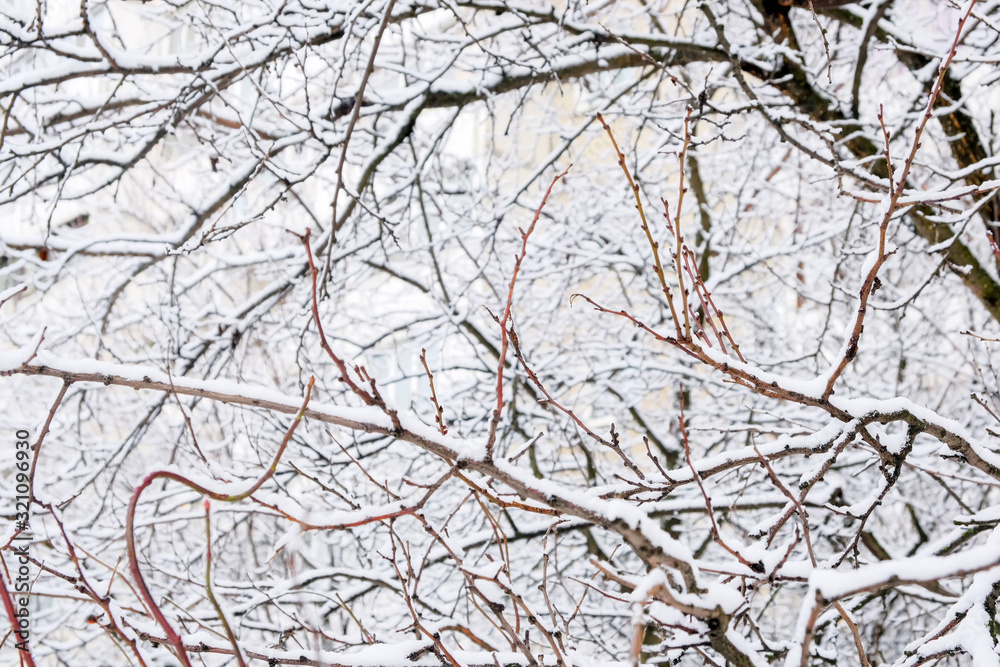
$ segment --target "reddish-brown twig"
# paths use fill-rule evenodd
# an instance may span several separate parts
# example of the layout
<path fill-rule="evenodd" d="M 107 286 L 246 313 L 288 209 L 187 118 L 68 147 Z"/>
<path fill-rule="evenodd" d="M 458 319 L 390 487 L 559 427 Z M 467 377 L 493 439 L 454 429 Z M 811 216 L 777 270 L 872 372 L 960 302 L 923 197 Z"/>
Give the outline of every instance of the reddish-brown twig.
<path fill-rule="evenodd" d="M 11 595 L 4 577 L 0 575 L 0 596 L 2 596 L 4 608 L 12 628 L 12 636 L 16 638 L 25 638 L 18 642 L 18 652 L 21 659 L 26 667 L 35 667 L 35 663 L 30 648 L 25 631 L 20 629 L 18 621 L 23 620 L 27 623 L 27 617 L 19 617 L 12 600 Z M 26 648 L 19 648 L 22 642 Z M 22 609 L 27 609 L 27 607 L 22 607 Z"/>
<path fill-rule="evenodd" d="M 996 261 L 1000 266 L 1000 245 L 998 245 L 996 236 L 997 228 L 987 229 L 986 234 L 992 252 Z"/>
<path fill-rule="evenodd" d="M 721 310 L 716 306 L 695 262 L 693 253 L 684 241 L 680 226 L 684 197 L 687 190 L 685 186 L 685 169 L 687 152 L 691 144 L 690 119 L 692 110 L 688 108 L 684 123 L 684 137 L 680 155 L 680 169 L 677 204 L 672 215 L 667 200 L 661 197 L 666 228 L 673 237 L 674 245 L 671 255 L 681 298 L 680 310 L 682 318 L 678 316 L 677 308 L 673 302 L 673 293 L 667 284 L 659 251 L 659 242 L 654 238 L 646 219 L 639 192 L 639 187 L 625 164 L 625 159 L 609 126 L 598 113 L 599 119 L 612 142 L 618 161 L 635 199 L 643 231 L 652 254 L 654 269 L 670 311 L 676 337 L 667 337 L 657 333 L 624 311 L 610 311 L 595 305 L 600 310 L 626 317 L 658 338 L 694 355 L 700 346 L 696 339 L 700 339 L 711 348 L 711 342 L 704 332 L 694 330 L 692 325 L 693 311 L 688 301 L 688 289 L 685 285 L 684 273 L 686 269 L 692 286 L 712 329 L 724 352 L 728 354 L 723 339 L 727 340 L 740 361 L 745 361 L 725 322 Z"/>
<path fill-rule="evenodd" d="M 34 493 L 35 487 L 34 483 L 35 473 L 44 440 L 50 429 L 51 425 L 56 413 L 64 398 L 71 384 L 70 382 L 64 381 L 52 405 L 47 414 L 46 420 L 40 432 L 33 448 L 33 454 L 28 477 L 29 479 L 28 484 L 31 501 L 37 503 L 38 500 Z"/>
<path fill-rule="evenodd" d="M 106 620 L 106 625 L 101 625 L 102 630 L 116 642 L 124 642 L 129 646 L 139 667 L 147 667 L 135 639 L 122 632 L 112 608 L 112 599 L 110 595 L 112 584 L 117 576 L 117 565 L 113 568 L 105 566 L 111 573 L 107 583 L 107 590 L 102 594 L 95 590 L 89 579 L 77 554 L 77 546 L 70 537 L 57 507 L 50 503 L 42 504 L 58 527 L 65 543 L 68 556 L 73 563 L 77 573 L 75 579 L 53 569 L 47 569 L 43 563 L 39 565 L 40 569 L 45 570 L 65 580 L 74 586 L 76 590 L 86 595 L 103 610 L 103 616 Z M 88 558 L 103 565 L 99 559 L 84 551 Z M 98 615 L 89 615 L 88 622 L 97 622 Z"/>
<path fill-rule="evenodd" d="M 711 500 L 700 475 L 694 465 L 685 420 L 683 398 L 680 403 L 679 427 L 686 460 L 703 498 L 711 525 L 711 531 L 715 542 L 747 568 L 756 572 L 762 571 L 762 565 L 758 563 L 752 563 L 744 557 L 737 551 L 728 545 L 722 537 L 717 525 Z M 680 390 L 683 394 L 683 385 Z"/>
<path fill-rule="evenodd" d="M 625 161 L 625 157 L 619 148 L 611 129 L 599 112 L 597 118 L 610 138 L 616 154 L 618 163 L 625 175 L 632 193 L 636 202 L 636 208 L 639 214 L 641 222 L 641 228 L 645 235 L 653 256 L 655 272 L 670 310 L 678 339 L 686 340 L 684 333 L 681 329 L 671 290 L 667 284 L 659 252 L 659 243 L 655 240 L 649 227 L 641 200 L 638 184 L 634 181 Z"/>
<path fill-rule="evenodd" d="M 443 410 L 437 399 L 434 383 L 434 378 L 426 359 L 426 349 L 421 349 L 420 359 L 428 378 L 431 395 L 430 399 L 435 409 L 435 420 L 442 435 L 446 435 L 448 430 L 443 418 Z"/>
<path fill-rule="evenodd" d="M 410 585 L 416 586 L 417 582 L 415 577 L 405 575 L 400 568 L 397 557 L 397 546 L 401 541 L 395 532 L 391 522 L 388 527 L 391 540 L 391 556 L 381 556 L 390 563 L 400 583 L 400 589 L 413 622 L 412 627 L 432 641 L 434 646 L 434 650 L 440 660 L 454 667 L 461 667 L 461 663 L 454 657 L 441 640 L 440 634 L 426 627 L 421 621 L 421 615 L 414 606 L 414 594 L 410 590 Z M 430 526 L 419 515 L 418 519 L 424 522 L 425 528 Z M 410 560 L 408 552 L 406 562 L 410 566 Z"/>
<path fill-rule="evenodd" d="M 521 265 L 527 253 L 527 243 L 530 236 L 533 232 L 543 209 L 556 183 L 567 174 L 572 165 L 554 177 L 541 201 L 527 230 L 520 229 L 522 243 L 520 254 L 517 256 L 509 284 L 506 303 L 502 317 L 499 321 L 501 332 L 501 345 L 498 363 L 496 393 L 497 403 L 491 421 L 486 447 L 486 459 L 490 461 L 493 457 L 498 428 L 504 405 L 503 392 L 504 369 L 509 342 L 508 329 L 514 297 L 514 289 Z"/>
<path fill-rule="evenodd" d="M 724 336 L 740 361 L 746 363 L 739 346 L 732 336 L 727 326 L 722 312 L 715 303 L 710 292 L 705 284 L 693 251 L 685 245 L 682 249 L 685 257 L 685 264 L 692 276 L 693 284 L 702 306 L 703 311 L 719 341 L 720 345 L 725 353 L 726 346 L 721 337 Z M 718 319 L 722 336 L 715 324 L 715 319 Z"/>
<path fill-rule="evenodd" d="M 319 272 L 315 264 L 310 244 L 311 230 L 307 228 L 303 235 L 288 231 L 300 240 L 305 248 L 310 269 L 312 285 L 312 312 L 314 321 L 317 327 L 321 347 L 334 363 L 340 373 L 341 381 L 348 385 L 352 392 L 359 396 L 366 405 L 373 405 L 377 403 L 376 398 L 354 382 L 350 375 L 347 365 L 332 349 L 325 334 L 319 313 L 318 300 L 318 290 L 317 283 Z"/>
<path fill-rule="evenodd" d="M 688 309 L 688 291 L 685 287 L 681 267 L 681 257 L 684 247 L 684 243 L 681 231 L 681 215 L 683 208 L 684 195 L 687 190 L 684 183 L 687 151 L 691 141 L 690 130 L 690 120 L 692 108 L 688 106 L 684 121 L 684 136 L 679 161 L 678 199 L 674 217 L 674 227 L 675 246 L 673 252 L 673 260 L 678 281 L 678 290 L 681 296 L 682 304 L 682 311 L 684 315 L 684 330 L 686 339 L 691 339 L 691 324 Z M 665 217 L 669 220 L 669 209 L 664 201 Z"/>
<path fill-rule="evenodd" d="M 157 604 L 143 577 L 138 561 L 134 530 L 135 516 L 139 499 L 143 491 L 158 479 L 172 479 L 211 499 L 229 502 L 235 502 L 249 497 L 261 487 L 274 473 L 282 455 L 305 412 L 310 399 L 315 380 L 310 378 L 304 400 L 300 409 L 284 437 L 267 471 L 247 490 L 238 494 L 223 494 L 211 490 L 178 473 L 162 470 L 151 473 L 133 490 L 126 514 L 125 536 L 130 571 L 142 598 L 158 623 L 163 629 L 169 643 L 173 646 L 178 657 L 184 667 L 191 667 L 183 642 L 180 636 L 173 628 Z"/>
<path fill-rule="evenodd" d="M 917 153 L 921 145 L 921 137 L 933 113 L 934 105 L 941 92 L 948 69 L 957 52 L 964 28 L 977 1 L 973 0 L 958 23 L 958 28 L 949 52 L 940 64 L 937 78 L 929 96 L 922 118 L 916 128 L 913 140 L 898 180 L 894 180 L 889 149 L 889 133 L 885 126 L 881 105 L 878 117 L 883 129 L 887 164 L 889 171 L 890 199 L 879 226 L 879 235 L 875 258 L 864 279 L 859 296 L 859 304 L 854 323 L 843 353 L 836 367 L 832 369 L 823 394 L 824 401 L 833 393 L 835 383 L 850 363 L 856 357 L 869 299 L 874 290 L 878 272 L 894 251 L 887 253 L 887 235 L 889 223 L 898 206 Z"/>
<path fill-rule="evenodd" d="M 551 395 L 526 360 L 520 347 L 517 335 L 512 327 L 510 331 L 510 337 L 513 344 L 515 356 L 518 360 L 532 384 L 544 395 L 547 404 L 562 412 L 572 419 L 590 438 L 615 452 L 627 467 L 641 479 L 646 479 L 641 470 L 626 454 L 622 449 L 618 440 L 618 434 L 614 429 L 614 423 L 611 427 L 611 441 L 603 438 L 595 432 L 572 410 L 564 406 Z"/>
<path fill-rule="evenodd" d="M 207 463 L 207 459 L 200 447 L 194 427 L 191 420 L 182 404 L 174 386 L 169 359 L 166 365 L 166 372 L 171 388 L 170 393 L 174 399 L 183 418 L 187 427 L 192 440 L 192 444 L 196 452 L 203 462 Z"/>

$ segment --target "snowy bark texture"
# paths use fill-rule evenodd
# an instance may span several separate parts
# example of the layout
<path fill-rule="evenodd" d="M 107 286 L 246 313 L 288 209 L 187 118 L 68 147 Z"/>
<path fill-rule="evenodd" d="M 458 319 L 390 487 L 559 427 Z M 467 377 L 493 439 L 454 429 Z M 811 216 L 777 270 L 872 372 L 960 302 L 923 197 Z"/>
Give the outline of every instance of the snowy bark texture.
<path fill-rule="evenodd" d="M 997 117 L 1000 100 L 1000 3 L 933 0 L 513 0 L 312 0 L 12 2 L 0 10 L 0 499 L 2 582 L 14 593 L 21 545 L 30 553 L 30 642 L 0 646 L 3 665 L 436 665 L 1000 665 L 1000 444 Z M 31 480 L 30 525 L 15 525 L 18 473 Z M 0 614 L 3 631 L 17 624 L 18 593 Z M 15 458 L 18 430 L 30 432 L 31 456 Z"/>

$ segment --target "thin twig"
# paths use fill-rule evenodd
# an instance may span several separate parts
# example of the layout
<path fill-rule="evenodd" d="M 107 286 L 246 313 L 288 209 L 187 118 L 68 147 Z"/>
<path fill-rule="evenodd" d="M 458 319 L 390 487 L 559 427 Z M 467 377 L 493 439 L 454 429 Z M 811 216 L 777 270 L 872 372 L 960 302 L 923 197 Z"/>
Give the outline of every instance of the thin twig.
<path fill-rule="evenodd" d="M 344 187 L 344 178 L 343 173 L 351 137 L 360 114 L 364 99 L 364 94 L 370 77 L 374 69 L 374 62 L 384 33 L 391 18 L 392 10 L 397 0 L 389 0 L 383 14 L 382 19 L 375 37 L 371 52 L 358 89 L 354 96 L 352 112 L 345 134 L 336 172 L 337 180 L 335 185 L 331 207 L 331 241 L 328 247 L 323 275 L 323 283 L 325 287 L 332 265 L 333 248 L 337 233 L 347 218 L 338 221 L 337 215 L 337 206 L 339 194 Z"/>
<path fill-rule="evenodd" d="M 654 264 L 654 271 L 657 277 L 671 313 L 672 319 L 676 329 L 676 335 L 679 340 L 687 340 L 682 332 L 673 299 L 672 293 L 666 281 L 661 259 L 659 253 L 659 243 L 654 238 L 647 221 L 641 199 L 638 185 L 634 180 L 626 164 L 625 157 L 619 147 L 610 127 L 599 112 L 596 116 L 611 140 L 617 159 L 618 164 L 624 173 L 636 203 L 636 208 L 640 216 L 641 228 L 645 235 L 653 256 Z"/>
<path fill-rule="evenodd" d="M 504 370 L 509 343 L 508 324 L 510 320 L 514 294 L 514 289 L 521 265 L 527 253 L 527 242 L 535 227 L 543 209 L 556 183 L 567 174 L 572 165 L 553 178 L 537 210 L 527 231 L 520 229 L 522 243 L 520 253 L 517 257 L 508 288 L 507 299 L 503 315 L 499 322 L 501 333 L 501 344 L 497 370 L 496 397 L 496 406 L 490 424 L 486 447 L 486 460 L 492 460 L 494 453 L 496 439 L 500 420 L 505 403 L 503 396 L 503 390 Z"/>
<path fill-rule="evenodd" d="M 948 69 L 957 52 L 964 28 L 977 1 L 971 0 L 967 10 L 959 21 L 954 40 L 948 53 L 941 63 L 935 84 L 930 94 L 920 122 L 917 126 L 913 140 L 898 180 L 894 179 L 889 156 L 889 132 L 885 128 L 880 107 L 879 117 L 886 144 L 886 158 L 889 169 L 890 198 L 879 226 L 879 235 L 875 260 L 864 279 L 859 296 L 859 304 L 854 323 L 838 363 L 830 372 L 823 395 L 824 401 L 833 393 L 835 383 L 857 354 L 869 298 L 875 289 L 877 274 L 892 252 L 887 252 L 887 235 L 889 223 L 897 209 L 917 153 L 921 145 L 921 137 L 929 121 L 932 117 L 935 103 L 941 92 Z"/>
<path fill-rule="evenodd" d="M 140 594 L 155 619 L 165 632 L 168 642 L 174 647 L 176 655 L 184 667 L 192 667 L 180 636 L 173 628 L 159 607 L 145 582 L 138 561 L 134 527 L 136 510 L 141 493 L 158 479 L 162 478 L 174 480 L 209 498 L 227 502 L 235 502 L 249 497 L 261 487 L 274 473 L 281 457 L 308 406 L 315 380 L 310 378 L 305 397 L 297 415 L 288 429 L 269 467 L 249 489 L 239 494 L 224 494 L 213 491 L 176 472 L 163 470 L 151 473 L 133 490 L 126 513 L 125 537 L 130 571 L 137 586 Z"/>
<path fill-rule="evenodd" d="M 448 431 L 443 418 L 443 410 L 437 399 L 434 383 L 434 378 L 426 359 L 426 349 L 421 349 L 420 359 L 428 378 L 431 395 L 430 399 L 435 408 L 435 419 L 440 431 L 442 435 L 446 435 Z"/>
<path fill-rule="evenodd" d="M 210 500 L 204 500 L 205 512 L 206 554 L 206 563 L 205 580 L 207 597 L 215 610 L 223 626 L 225 633 L 233 647 L 234 654 L 240 667 L 247 667 L 234 633 L 212 589 L 212 576 L 211 572 L 212 558 L 212 542 L 210 516 Z"/>

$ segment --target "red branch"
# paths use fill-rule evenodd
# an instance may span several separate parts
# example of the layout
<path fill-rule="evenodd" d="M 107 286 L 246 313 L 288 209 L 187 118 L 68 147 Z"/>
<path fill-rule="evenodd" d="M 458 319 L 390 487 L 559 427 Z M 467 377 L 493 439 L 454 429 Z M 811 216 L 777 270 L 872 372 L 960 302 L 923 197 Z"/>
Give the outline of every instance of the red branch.
<path fill-rule="evenodd" d="M 247 498 L 255 492 L 272 476 L 285 449 L 302 418 L 310 399 L 315 379 L 310 378 L 303 404 L 284 437 L 268 469 L 251 488 L 240 494 L 220 494 L 194 482 L 183 475 L 170 471 L 160 470 L 149 474 L 133 491 L 127 511 L 125 531 L 129 568 L 145 603 L 166 634 L 168 641 L 172 644 L 179 659 L 184 667 L 191 667 L 183 642 L 180 636 L 173 628 L 160 609 L 146 584 L 139 566 L 135 542 L 134 525 L 135 515 L 139 499 L 143 491 L 155 481 L 162 478 L 176 481 L 212 499 L 227 502 L 234 502 Z"/>

